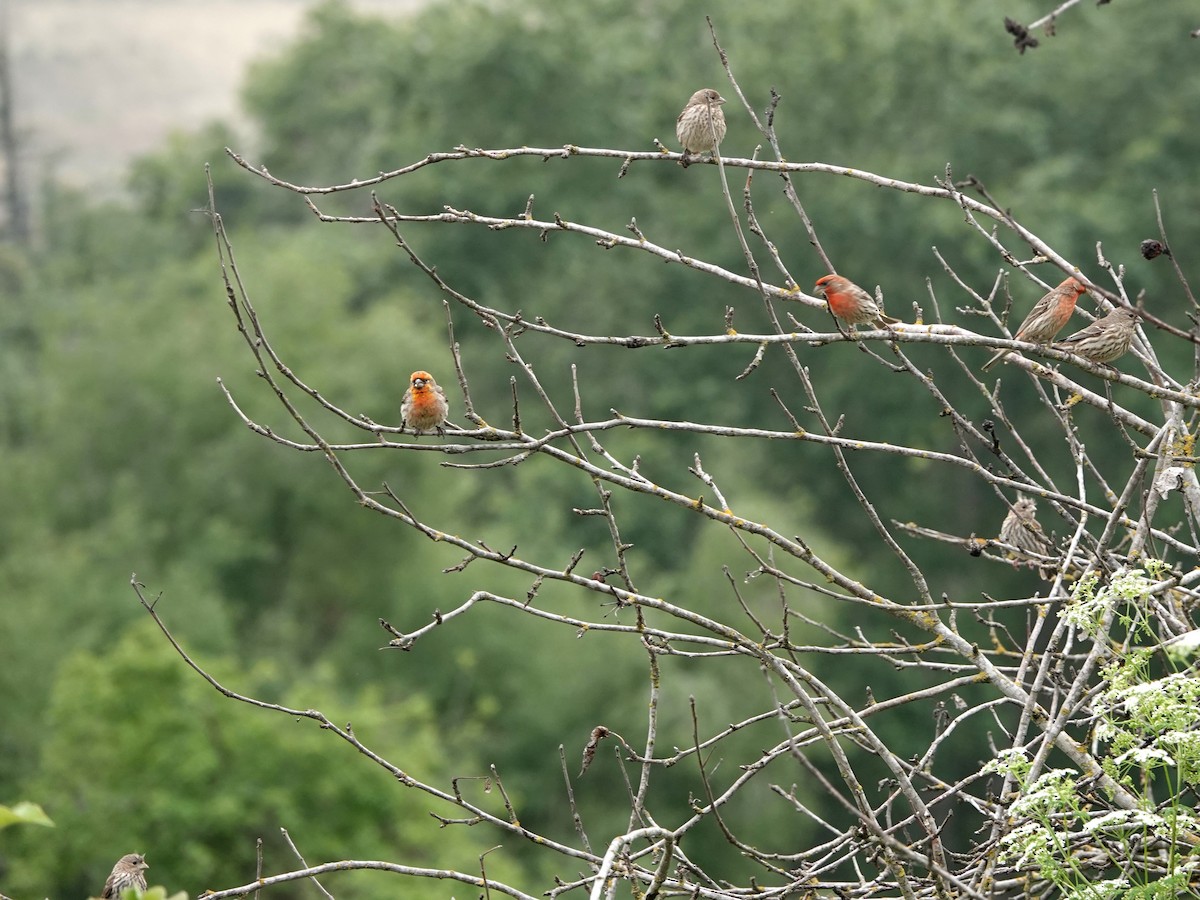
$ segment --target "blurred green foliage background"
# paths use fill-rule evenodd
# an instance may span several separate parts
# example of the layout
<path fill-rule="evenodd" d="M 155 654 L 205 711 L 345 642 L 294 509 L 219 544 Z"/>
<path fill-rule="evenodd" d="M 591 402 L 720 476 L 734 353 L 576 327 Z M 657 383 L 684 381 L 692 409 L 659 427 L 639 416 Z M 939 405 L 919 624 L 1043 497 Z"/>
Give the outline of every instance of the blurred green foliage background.
<path fill-rule="evenodd" d="M 572 869 L 482 829 L 438 829 L 430 803 L 314 727 L 227 702 L 181 664 L 138 606 L 128 581 L 135 571 L 186 648 L 235 690 L 349 720 L 364 741 L 417 777 L 440 784 L 497 767 L 527 827 L 570 840 L 559 745 L 573 774 L 590 728 L 603 722 L 638 745 L 645 728 L 646 656 L 633 642 L 575 634 L 503 609 L 479 609 L 402 654 L 380 653 L 379 616 L 409 631 L 482 589 L 523 597 L 528 581 L 478 563 L 447 577 L 459 554 L 359 508 L 318 456 L 294 453 L 249 434 L 218 391 L 219 375 L 252 418 L 292 433 L 258 378 L 225 303 L 204 206 L 206 161 L 251 295 L 280 354 L 302 377 L 343 408 L 394 424 L 407 372 L 426 367 L 453 388 L 440 295 L 375 226 L 322 226 L 297 199 L 238 169 L 222 152 L 227 144 L 286 180 L 310 186 L 372 176 L 455 146 L 674 146 L 673 119 L 691 91 L 709 84 L 731 97 L 700 10 L 688 0 L 598 0 L 585 4 L 435 2 L 411 20 L 372 18 L 331 3 L 314 11 L 302 39 L 255 64 L 244 84 L 254 135 L 214 123 L 177 136 L 131 169 L 128 201 L 106 202 L 47 185 L 43 240 L 30 252 L 0 246 L 0 594 L 7 604 L 0 628 L 0 802 L 38 801 L 58 826 L 0 834 L 0 889 L 14 897 L 96 893 L 114 859 L 133 849 L 147 854 L 152 882 L 195 893 L 252 879 L 255 837 L 265 836 L 270 870 L 294 864 L 277 835 L 286 826 L 309 860 L 375 858 L 475 872 L 485 849 L 489 875 L 531 886 Z M 1151 190 L 1160 191 L 1175 246 L 1193 246 L 1200 226 L 1200 92 L 1193 4 L 1177 0 L 1077 9 L 1040 48 L 1018 56 L 1000 18 L 1034 19 L 1046 4 L 824 0 L 797 4 L 714 0 L 709 11 L 743 90 L 761 112 L 772 86 L 783 96 L 775 121 L 789 160 L 833 162 L 919 183 L 974 173 L 1022 222 L 1099 281 L 1097 241 L 1163 319 L 1187 328 L 1184 303 L 1167 267 L 1138 257 L 1138 240 L 1156 235 Z M 453 287 L 484 302 L 589 333 L 650 334 L 655 312 L 672 333 L 718 333 L 727 304 L 742 332 L 768 329 L 758 298 L 692 271 L 569 236 L 429 224 L 404 234 Z M 614 160 L 526 160 L 433 165 L 377 190 L 404 213 L 437 213 L 444 204 L 494 215 L 515 215 L 534 193 L 536 210 L 620 232 L 632 217 L 651 241 L 744 272 L 713 169 L 636 163 L 620 181 Z M 607 444 L 671 487 L 697 493 L 685 470 L 697 450 L 738 511 L 794 535 L 880 593 L 911 594 L 902 569 L 881 547 L 822 449 L 615 432 Z M 967 327 L 983 327 L 930 250 L 934 247 L 983 294 L 1003 266 L 952 206 L 838 177 L 798 176 L 800 195 L 838 269 L 864 285 L 883 284 L 891 313 L 908 317 L 913 302 Z M 588 571 L 613 562 L 604 522 L 569 512 L 596 504 L 593 486 L 536 458 L 514 470 L 446 471 L 429 454 L 357 454 L 353 471 L 369 490 L 386 480 L 427 522 L 555 566 L 584 546 Z M 568 365 L 578 365 L 589 418 L 608 412 L 788 429 L 769 388 L 802 407 L 799 388 L 776 352 L 749 380 L 734 382 L 750 356 L 728 348 L 634 351 L 585 348 L 527 335 L 520 349 L 569 409 Z M 721 565 L 737 580 L 753 565 L 729 535 L 653 500 L 618 499 L 639 589 L 721 618 L 738 616 Z M 845 433 L 957 452 L 957 439 L 931 400 L 843 346 L 802 352 L 830 417 L 846 416 Z M 880 514 L 963 534 L 993 535 L 1005 508 L 975 480 L 924 463 L 850 459 Z M 697 697 L 704 733 L 771 706 L 752 665 L 664 661 L 662 747 L 691 743 L 687 696 Z M 1033 591 L 1035 577 L 916 542 L 909 546 L 938 591 L 963 598 Z M 480 414 L 505 423 L 514 368 L 479 321 L 456 310 L 455 328 Z M 745 838 L 785 852 L 812 842 L 812 828 L 757 784 L 728 813 Z M 823 272 L 775 178 L 756 176 L 755 210 L 804 288 Z M 625 828 L 625 782 L 605 750 L 575 790 L 595 847 Z M 853 699 L 903 683 L 871 661 L 841 658 L 836 668 L 815 655 L 809 665 Z M 1010 377 L 1009 412 L 1031 411 L 1027 438 L 1045 443 L 1047 469 L 1069 480 L 1070 459 L 1051 425 L 1039 426 L 1029 387 Z M 687 765 L 662 774 L 649 805 L 684 816 L 700 782 Z M 725 155 L 750 156 L 759 138 L 732 98 Z M 846 632 L 857 624 L 846 608 L 797 592 L 792 605 Z M 616 613 L 550 586 L 538 602 L 584 617 Z M 775 731 L 729 742 L 724 764 L 734 768 L 783 736 Z M 367 874 L 337 884 L 366 898 L 394 895 L 395 880 Z M 687 850 L 741 864 L 714 830 L 703 830 Z M 325 212 L 368 215 L 370 198 L 361 192 L 322 199 Z M 1019 275 L 1009 280 L 1018 316 L 1040 291 Z M 978 733 L 959 748 L 965 773 L 988 755 Z M 763 581 L 741 586 L 755 608 L 771 609 L 773 589 Z M 937 349 L 913 347 L 912 356 L 940 374 L 950 365 Z M 922 722 L 888 726 L 893 746 L 933 726 Z M 448 895 L 446 884 L 406 884 L 413 897 Z M 983 415 L 987 407 L 966 388 L 955 401 Z M 545 424 L 526 395 L 529 431 Z"/>

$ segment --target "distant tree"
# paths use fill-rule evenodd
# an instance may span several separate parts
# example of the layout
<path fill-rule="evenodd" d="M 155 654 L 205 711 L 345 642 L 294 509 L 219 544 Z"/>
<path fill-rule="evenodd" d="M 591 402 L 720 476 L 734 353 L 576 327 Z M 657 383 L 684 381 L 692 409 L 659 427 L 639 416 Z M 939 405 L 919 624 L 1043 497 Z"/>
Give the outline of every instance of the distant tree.
<path fill-rule="evenodd" d="M 5 228 L 0 233 L 18 245 L 28 244 L 31 234 L 28 200 L 22 172 L 22 156 L 24 149 L 18 134 L 14 83 L 10 61 L 11 30 L 8 26 L 8 4 L 0 1 L 0 167 L 4 174 L 3 196 L 7 220 Z"/>
<path fill-rule="evenodd" d="M 413 795 L 393 795 L 388 774 L 344 765 L 326 768 L 327 742 L 319 732 L 243 709 L 233 714 L 218 694 L 176 664 L 178 658 L 149 622 L 139 622 L 100 654 L 79 651 L 63 667 L 54 688 L 38 786 L 47 806 L 58 811 L 55 830 L 21 836 L 5 879 L 5 892 L 32 896 L 50 880 L 76 896 L 97 896 L 120 851 L 141 848 L 150 864 L 147 881 L 196 894 L 215 879 L 239 873 L 250 879 L 256 870 L 255 842 L 246 839 L 247 828 L 262 838 L 266 854 L 297 858 L 293 838 L 279 824 L 312 821 L 293 837 L 307 852 L 326 856 L 349 844 L 367 856 L 400 852 L 421 853 L 422 823 L 435 807 Z M 294 696 L 337 708 L 375 743 L 402 751 L 415 772 L 447 775 L 441 764 L 442 744 L 427 700 L 416 696 L 392 702 L 371 684 L 349 692 L 336 687 L 326 666 L 289 685 L 279 685 L 275 667 L 263 664 L 247 671 L 229 660 L 213 657 L 206 662 L 213 674 L 246 678 L 255 691 L 285 701 Z M 478 832 L 459 828 L 443 835 L 448 852 L 477 856 L 488 849 Z M 350 884 L 361 897 L 392 896 L 377 878 L 359 872 Z M 443 896 L 434 883 L 415 888 L 422 897 Z M 513 875 L 515 868 L 498 859 L 492 869 Z M 91 823 L 104 822 L 99 838 Z"/>

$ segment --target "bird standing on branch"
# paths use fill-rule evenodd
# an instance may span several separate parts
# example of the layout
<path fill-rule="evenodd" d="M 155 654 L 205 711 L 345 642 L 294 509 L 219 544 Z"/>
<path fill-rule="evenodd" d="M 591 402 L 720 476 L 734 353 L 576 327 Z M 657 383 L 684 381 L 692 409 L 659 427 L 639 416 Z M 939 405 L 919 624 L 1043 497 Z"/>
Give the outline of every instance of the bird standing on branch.
<path fill-rule="evenodd" d="M 1074 277 L 1068 277 L 1037 301 L 1016 332 L 1014 339 L 1040 344 L 1048 343 L 1059 333 L 1073 313 L 1079 296 L 1086 292 L 1086 287 Z M 980 368 L 986 371 L 1014 350 L 1001 350 Z"/>
<path fill-rule="evenodd" d="M 1052 554 L 1053 545 L 1036 519 L 1036 502 L 1031 498 L 1022 495 L 1013 505 L 1000 527 L 1000 540 L 1024 552 L 1048 556 Z M 1052 570 L 1041 568 L 1040 572 L 1043 578 L 1050 580 L 1054 574 Z"/>
<path fill-rule="evenodd" d="M 1054 344 L 1054 347 L 1075 353 L 1101 365 L 1107 365 L 1127 352 L 1136 331 L 1139 317 L 1136 311 L 1125 307 L 1116 307 L 1106 315 L 1083 329 Z"/>
<path fill-rule="evenodd" d="M 899 323 L 898 319 L 884 315 L 874 298 L 863 289 L 846 278 L 835 274 L 822 276 L 815 284 L 815 291 L 825 298 L 833 315 L 851 327 L 863 324 L 869 324 L 880 328 Z"/>
<path fill-rule="evenodd" d="M 687 158 L 691 153 L 711 152 L 715 153 L 717 145 L 724 139 L 727 129 L 725 118 L 721 107 L 726 101 L 715 89 L 705 88 L 694 93 L 677 118 L 676 136 L 683 149 L 684 159 L 682 164 L 687 165 Z"/>
<path fill-rule="evenodd" d="M 104 900 L 119 900 L 123 891 L 131 888 L 136 888 L 140 891 L 145 891 L 147 884 L 143 872 L 149 867 L 142 854 L 132 853 L 124 856 L 117 861 L 107 879 L 100 897 Z"/>
<path fill-rule="evenodd" d="M 410 385 L 403 395 L 401 406 L 402 426 L 411 428 L 418 434 L 434 431 L 441 435 L 448 413 L 448 404 L 443 387 L 437 384 L 432 375 L 422 369 L 412 373 L 410 377 Z"/>

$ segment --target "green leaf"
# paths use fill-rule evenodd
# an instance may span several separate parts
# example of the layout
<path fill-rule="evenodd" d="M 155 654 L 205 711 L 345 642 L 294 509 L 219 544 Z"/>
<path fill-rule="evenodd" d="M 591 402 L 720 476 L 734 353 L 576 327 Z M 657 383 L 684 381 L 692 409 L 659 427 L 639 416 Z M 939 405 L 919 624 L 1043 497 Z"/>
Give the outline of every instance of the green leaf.
<path fill-rule="evenodd" d="M 10 807 L 0 805 L 0 829 L 17 824 L 34 824 L 49 827 L 54 827 L 54 823 L 38 804 L 27 801 L 23 801 L 10 808 Z"/>

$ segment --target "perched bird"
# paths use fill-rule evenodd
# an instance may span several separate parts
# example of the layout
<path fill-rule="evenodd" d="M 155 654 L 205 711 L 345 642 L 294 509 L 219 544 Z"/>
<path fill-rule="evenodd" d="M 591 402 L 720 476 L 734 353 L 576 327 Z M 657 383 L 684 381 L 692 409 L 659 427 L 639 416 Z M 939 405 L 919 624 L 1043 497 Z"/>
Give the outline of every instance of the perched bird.
<path fill-rule="evenodd" d="M 706 88 L 695 92 L 678 116 L 676 130 L 677 139 L 682 146 L 684 154 L 712 151 L 725 137 L 727 128 L 721 105 L 727 101 L 714 89 Z"/>
<path fill-rule="evenodd" d="M 843 276 L 831 274 L 819 278 L 815 284 L 815 291 L 825 298 L 833 315 L 852 327 L 862 324 L 869 324 L 880 327 L 898 323 L 900 320 L 884 315 L 873 297 L 860 287 Z"/>
<path fill-rule="evenodd" d="M 1036 519 L 1036 502 L 1031 498 L 1022 495 L 1015 502 L 1001 525 L 999 539 L 1021 551 L 1047 556 L 1052 554 L 1053 546 Z M 1053 578 L 1053 571 L 1044 568 L 1040 570 L 1043 578 Z"/>
<path fill-rule="evenodd" d="M 141 891 L 145 890 L 147 885 L 143 871 L 149 867 L 142 854 L 132 853 L 124 856 L 117 861 L 106 881 L 101 896 L 105 900 L 118 900 L 124 890 L 131 888 L 136 888 Z"/>
<path fill-rule="evenodd" d="M 410 386 L 404 393 L 401 405 L 402 427 L 410 427 L 418 434 L 436 430 L 438 434 L 442 434 L 445 421 L 448 414 L 448 403 L 443 388 L 437 384 L 432 375 L 425 371 L 414 371 L 410 377 Z"/>
<path fill-rule="evenodd" d="M 1137 328 L 1139 316 L 1134 310 L 1124 307 L 1116 307 L 1102 318 L 1053 345 L 1057 348 L 1070 351 L 1099 364 L 1108 364 L 1117 359 L 1128 351 Z"/>
<path fill-rule="evenodd" d="M 1016 332 L 1014 339 L 1040 344 L 1050 342 L 1065 325 L 1074 311 L 1078 297 L 1086 291 L 1086 287 L 1074 277 L 1069 277 L 1037 301 Z M 984 372 L 1014 350 L 1001 350 L 981 367 Z"/>

